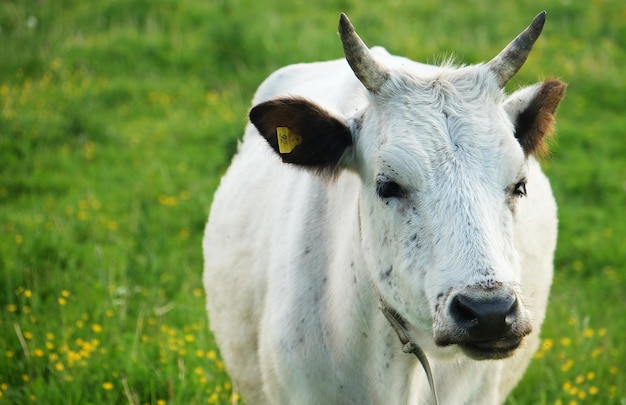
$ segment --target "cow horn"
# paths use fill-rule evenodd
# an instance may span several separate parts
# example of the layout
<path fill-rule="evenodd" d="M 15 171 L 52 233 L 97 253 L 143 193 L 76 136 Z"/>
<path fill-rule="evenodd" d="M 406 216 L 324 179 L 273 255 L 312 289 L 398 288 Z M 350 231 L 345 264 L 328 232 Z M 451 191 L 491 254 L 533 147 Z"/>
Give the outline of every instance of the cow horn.
<path fill-rule="evenodd" d="M 546 12 L 544 11 L 536 16 L 528 27 L 494 58 L 487 64 L 496 75 L 499 86 L 503 88 L 507 83 L 520 69 L 526 60 L 535 42 L 541 33 L 546 19 Z"/>
<path fill-rule="evenodd" d="M 352 24 L 346 15 L 342 13 L 340 18 L 339 27 L 339 33 L 343 46 L 345 57 L 354 73 L 363 85 L 371 92 L 376 93 L 387 79 L 389 75 L 387 69 L 378 62 L 372 54 L 370 50 L 356 33 Z"/>

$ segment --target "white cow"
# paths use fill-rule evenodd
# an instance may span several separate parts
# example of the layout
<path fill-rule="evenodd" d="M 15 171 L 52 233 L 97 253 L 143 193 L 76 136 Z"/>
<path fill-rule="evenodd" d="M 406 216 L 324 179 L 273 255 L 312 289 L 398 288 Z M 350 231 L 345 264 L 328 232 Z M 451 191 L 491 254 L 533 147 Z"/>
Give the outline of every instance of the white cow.
<path fill-rule="evenodd" d="M 541 12 L 529 27 L 488 63 L 462 67 L 426 65 L 388 54 L 383 48 L 367 49 L 344 14 L 338 27 L 347 60 L 287 66 L 271 75 L 258 89 L 244 139 L 216 193 L 203 242 L 205 262 L 204 279 L 211 327 L 235 386 L 248 404 L 434 404 L 434 393 L 417 358 L 405 353 L 390 320 L 428 357 L 440 404 L 500 404 L 519 380 L 537 348 L 551 281 L 556 235 L 556 207 L 549 184 L 535 157 L 552 129 L 554 114 L 566 88 L 559 80 L 547 80 L 506 96 L 502 88 L 523 64 L 546 19 Z M 391 310 L 389 321 L 381 311 L 381 305 Z"/>

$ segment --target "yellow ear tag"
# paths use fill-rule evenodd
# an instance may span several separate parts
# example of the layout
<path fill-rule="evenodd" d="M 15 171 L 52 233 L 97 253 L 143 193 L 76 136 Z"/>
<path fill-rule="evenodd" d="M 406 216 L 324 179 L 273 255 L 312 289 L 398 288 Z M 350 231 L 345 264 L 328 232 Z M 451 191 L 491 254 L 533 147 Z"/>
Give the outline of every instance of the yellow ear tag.
<path fill-rule="evenodd" d="M 287 153 L 291 153 L 295 147 L 302 143 L 302 137 L 294 133 L 287 127 L 276 127 L 279 150 L 281 154 Z"/>

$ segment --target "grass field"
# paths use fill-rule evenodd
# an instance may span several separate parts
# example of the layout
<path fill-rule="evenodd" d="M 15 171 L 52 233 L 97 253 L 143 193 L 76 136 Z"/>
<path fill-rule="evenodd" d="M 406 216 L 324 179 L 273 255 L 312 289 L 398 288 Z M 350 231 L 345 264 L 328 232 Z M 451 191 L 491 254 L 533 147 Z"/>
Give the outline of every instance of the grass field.
<path fill-rule="evenodd" d="M 626 110 L 626 4 L 622 0 L 493 2 L 485 0 L 443 2 L 429 1 L 277 0 L 271 3 L 247 0 L 193 0 L 7 1 L 0 3 L 0 403 L 93 404 L 225 404 L 238 402 L 207 326 L 201 282 L 201 238 L 212 195 L 242 133 L 247 109 L 256 86 L 274 69 L 290 63 L 342 57 L 336 27 L 340 11 L 347 12 L 365 41 L 418 60 L 434 62 L 453 53 L 461 63 L 490 59 L 542 9 L 549 11 L 546 28 L 527 64 L 510 85 L 510 89 L 556 75 L 571 84 L 559 112 L 558 135 L 552 145 L 553 155 L 544 162 L 560 206 L 560 239 L 556 259 L 556 274 L 541 349 L 508 404 L 626 404 Z"/>

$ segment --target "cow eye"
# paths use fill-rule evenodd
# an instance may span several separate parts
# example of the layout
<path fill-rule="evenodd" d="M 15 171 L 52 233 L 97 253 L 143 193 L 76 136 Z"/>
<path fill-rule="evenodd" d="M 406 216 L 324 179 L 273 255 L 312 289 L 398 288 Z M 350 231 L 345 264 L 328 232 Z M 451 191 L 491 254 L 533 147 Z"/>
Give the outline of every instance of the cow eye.
<path fill-rule="evenodd" d="M 523 197 L 527 195 L 526 186 L 526 179 L 522 179 L 522 180 L 515 184 L 514 188 L 513 189 L 513 195 L 520 197 Z"/>
<path fill-rule="evenodd" d="M 385 179 L 381 179 L 377 181 L 377 193 L 380 198 L 385 199 L 394 198 L 398 198 L 403 196 L 404 192 L 402 188 L 398 183 Z"/>

